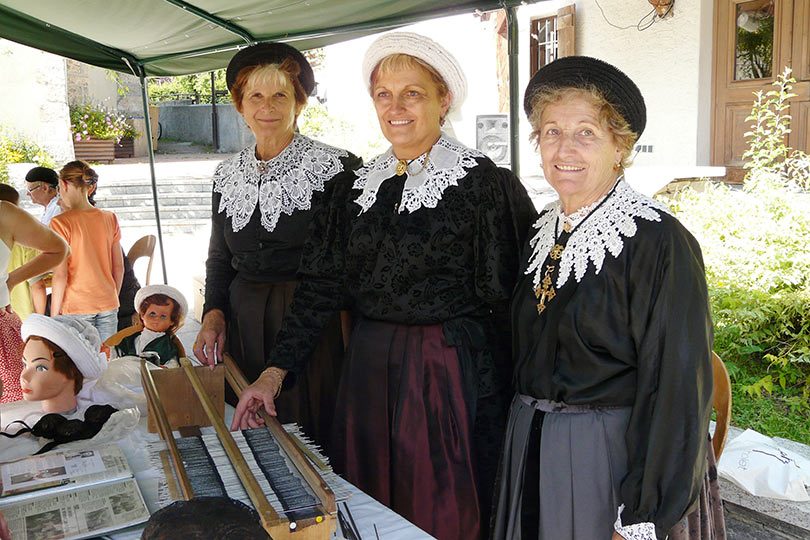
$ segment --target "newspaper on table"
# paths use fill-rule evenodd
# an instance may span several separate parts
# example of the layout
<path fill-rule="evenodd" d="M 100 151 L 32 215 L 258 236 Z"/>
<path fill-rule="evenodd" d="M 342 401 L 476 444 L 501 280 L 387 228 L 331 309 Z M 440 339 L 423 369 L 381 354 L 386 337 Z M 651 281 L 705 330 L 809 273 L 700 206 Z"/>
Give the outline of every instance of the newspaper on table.
<path fill-rule="evenodd" d="M 131 470 L 120 448 L 114 444 L 92 449 L 63 451 L 0 464 L 0 509 L 8 522 L 14 540 L 78 539 L 96 536 L 148 521 L 149 513 Z"/>

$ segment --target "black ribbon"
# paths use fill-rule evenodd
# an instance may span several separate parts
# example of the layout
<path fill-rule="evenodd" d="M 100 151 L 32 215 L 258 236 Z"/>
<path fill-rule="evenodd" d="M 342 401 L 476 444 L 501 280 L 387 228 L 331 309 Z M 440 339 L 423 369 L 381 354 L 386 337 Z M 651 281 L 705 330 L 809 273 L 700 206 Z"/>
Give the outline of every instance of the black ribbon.
<path fill-rule="evenodd" d="M 78 440 L 90 439 L 96 435 L 114 412 L 119 410 L 110 405 L 91 405 L 85 412 L 84 420 L 65 418 L 62 414 L 50 413 L 43 416 L 31 427 L 19 420 L 10 423 L 9 426 L 17 423 L 22 424 L 23 428 L 13 434 L 0 432 L 0 435 L 10 438 L 14 438 L 22 434 L 30 433 L 34 436 L 51 440 L 32 455 L 38 455 L 49 451 L 61 444 Z"/>

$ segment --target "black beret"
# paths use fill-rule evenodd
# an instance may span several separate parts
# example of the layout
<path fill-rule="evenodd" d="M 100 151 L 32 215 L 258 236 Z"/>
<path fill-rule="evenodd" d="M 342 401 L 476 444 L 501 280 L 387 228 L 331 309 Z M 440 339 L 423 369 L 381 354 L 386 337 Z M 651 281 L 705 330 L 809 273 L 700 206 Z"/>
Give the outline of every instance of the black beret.
<path fill-rule="evenodd" d="M 38 166 L 29 170 L 25 177 L 25 182 L 42 182 L 50 185 L 51 186 L 57 186 L 59 178 L 57 173 L 52 169 L 45 167 Z"/>
<path fill-rule="evenodd" d="M 155 512 L 148 521 L 142 535 L 142 540 L 175 540 L 179 538 L 187 540 L 254 540 L 271 539 L 260 524 L 258 515 L 255 510 L 238 501 L 224 497 L 198 497 L 187 501 L 177 501 Z"/>
<path fill-rule="evenodd" d="M 570 56 L 557 59 L 538 70 L 528 83 L 524 98 L 524 109 L 527 116 L 531 116 L 533 99 L 538 93 L 547 88 L 560 88 L 564 87 L 585 88 L 589 86 L 595 86 L 626 120 L 633 132 L 640 136 L 646 126 L 646 108 L 642 94 L 634 82 L 620 70 L 608 63 L 595 58 L 584 56 Z"/>
<path fill-rule="evenodd" d="M 314 73 L 309 63 L 303 54 L 295 48 L 285 43 L 273 42 L 266 42 L 247 47 L 236 53 L 229 63 L 226 72 L 226 82 L 229 90 L 233 87 L 239 72 L 246 67 L 257 66 L 267 64 L 279 64 L 289 57 L 298 63 L 300 67 L 298 79 L 307 95 L 311 95 L 315 87 Z"/>

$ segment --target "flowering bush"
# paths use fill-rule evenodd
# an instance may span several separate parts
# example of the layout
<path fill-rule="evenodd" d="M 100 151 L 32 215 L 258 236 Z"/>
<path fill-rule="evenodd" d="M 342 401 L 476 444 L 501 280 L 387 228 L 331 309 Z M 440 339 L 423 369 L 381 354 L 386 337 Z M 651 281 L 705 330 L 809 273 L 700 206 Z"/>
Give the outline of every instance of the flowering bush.
<path fill-rule="evenodd" d="M 124 116 L 107 110 L 102 107 L 95 107 L 89 104 L 70 106 L 71 133 L 74 141 L 88 140 L 92 137 L 98 139 L 114 139 L 118 141 L 123 138 L 134 138 L 139 135 L 127 122 Z"/>
<path fill-rule="evenodd" d="M 4 127 L 0 125 L 0 162 L 9 163 L 36 163 L 37 165 L 54 168 L 55 164 L 55 160 L 43 147 L 25 136 Z"/>

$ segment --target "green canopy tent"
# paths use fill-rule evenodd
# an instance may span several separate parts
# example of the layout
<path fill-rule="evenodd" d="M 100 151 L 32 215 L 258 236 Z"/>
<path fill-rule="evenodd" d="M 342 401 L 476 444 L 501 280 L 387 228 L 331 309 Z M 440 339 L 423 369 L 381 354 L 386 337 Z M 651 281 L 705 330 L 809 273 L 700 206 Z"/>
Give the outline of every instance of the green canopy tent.
<path fill-rule="evenodd" d="M 513 0 L 136 0 L 0 0 L 0 37 L 42 50 L 100 67 L 133 74 L 140 79 L 146 127 L 153 195 L 164 282 L 167 278 L 166 273 L 145 77 L 188 74 L 219 69 L 225 66 L 238 48 L 264 41 L 281 41 L 289 43 L 301 50 L 320 47 L 436 17 L 504 8 L 507 16 L 509 48 L 511 164 L 516 171 L 518 154 L 517 135 L 518 96 L 517 81 L 517 35 L 515 7 L 527 1 Z"/>

